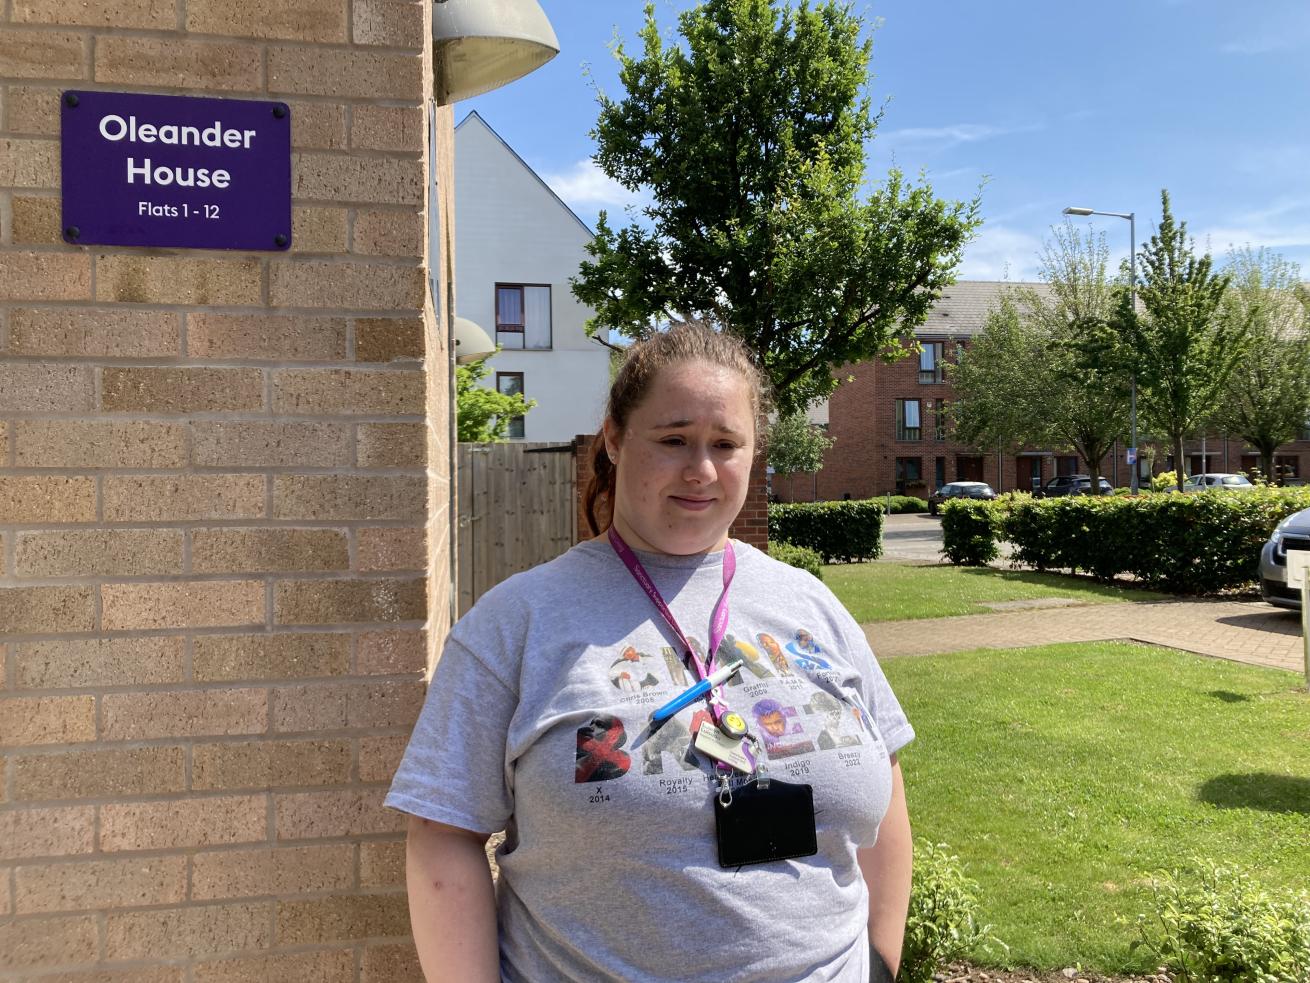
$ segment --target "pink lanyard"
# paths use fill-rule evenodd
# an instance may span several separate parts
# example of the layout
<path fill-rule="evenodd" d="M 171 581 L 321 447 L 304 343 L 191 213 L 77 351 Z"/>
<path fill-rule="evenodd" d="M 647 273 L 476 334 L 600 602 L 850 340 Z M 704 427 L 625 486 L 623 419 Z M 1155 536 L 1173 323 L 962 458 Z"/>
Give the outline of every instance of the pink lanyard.
<path fill-rule="evenodd" d="M 735 556 L 730 540 L 726 543 L 723 561 L 723 589 L 711 615 L 710 636 L 706 660 L 703 664 L 636 555 L 611 524 L 608 533 L 608 538 L 614 550 L 637 582 L 647 594 L 683 647 L 685 658 L 690 660 L 699 681 L 708 678 L 718 649 L 727 631 L 729 612 L 728 591 L 735 572 Z M 709 694 L 710 711 L 717 725 L 723 710 L 717 699 L 717 691 Z"/>

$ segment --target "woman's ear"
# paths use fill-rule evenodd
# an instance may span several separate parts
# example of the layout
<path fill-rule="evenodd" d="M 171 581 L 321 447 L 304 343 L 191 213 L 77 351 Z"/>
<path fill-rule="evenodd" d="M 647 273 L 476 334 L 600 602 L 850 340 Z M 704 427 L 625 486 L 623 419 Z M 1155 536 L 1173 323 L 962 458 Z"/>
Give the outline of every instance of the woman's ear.
<path fill-rule="evenodd" d="M 603 425 L 603 431 L 605 444 L 608 455 L 611 462 L 616 462 L 620 444 L 619 441 L 619 430 L 612 419 L 607 418 Z"/>

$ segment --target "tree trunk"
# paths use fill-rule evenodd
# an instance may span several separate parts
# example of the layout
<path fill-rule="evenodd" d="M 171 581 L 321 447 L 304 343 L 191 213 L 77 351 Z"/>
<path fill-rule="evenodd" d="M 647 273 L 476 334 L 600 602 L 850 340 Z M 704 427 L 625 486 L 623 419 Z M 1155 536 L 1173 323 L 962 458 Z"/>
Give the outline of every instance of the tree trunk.
<path fill-rule="evenodd" d="M 1261 455 L 1261 467 L 1266 481 L 1277 483 L 1273 468 L 1273 460 L 1275 448 L 1269 448 L 1261 445 L 1260 449 Z"/>
<path fill-rule="evenodd" d="M 1174 436 L 1173 442 L 1176 483 L 1178 491 L 1182 493 L 1184 485 L 1185 471 L 1183 455 L 1183 439 L 1181 435 Z"/>

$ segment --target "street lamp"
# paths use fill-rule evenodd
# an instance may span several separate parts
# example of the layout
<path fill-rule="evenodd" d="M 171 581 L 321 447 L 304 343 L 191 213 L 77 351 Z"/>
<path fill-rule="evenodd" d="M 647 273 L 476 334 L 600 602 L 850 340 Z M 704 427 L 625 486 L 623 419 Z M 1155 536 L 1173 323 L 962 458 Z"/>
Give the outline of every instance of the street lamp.
<path fill-rule="evenodd" d="M 1130 224 L 1130 297 L 1131 311 L 1136 314 L 1135 271 L 1135 212 L 1124 213 L 1099 211 L 1088 208 L 1071 206 L 1063 209 L 1062 214 L 1083 217 L 1097 215 L 1127 219 Z M 1139 494 L 1139 467 L 1137 457 L 1136 379 L 1134 370 L 1130 382 L 1130 426 L 1131 430 L 1129 455 L 1131 459 L 1131 491 L 1133 495 Z"/>

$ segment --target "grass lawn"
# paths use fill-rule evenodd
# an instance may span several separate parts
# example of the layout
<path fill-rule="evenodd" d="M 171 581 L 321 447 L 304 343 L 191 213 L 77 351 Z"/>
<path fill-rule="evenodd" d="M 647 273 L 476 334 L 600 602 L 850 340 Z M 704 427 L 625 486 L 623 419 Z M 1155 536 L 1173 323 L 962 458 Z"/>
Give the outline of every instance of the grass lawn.
<path fill-rule="evenodd" d="M 990 612 L 980 603 L 1058 597 L 1089 603 L 1163 598 L 1160 593 L 1099 584 L 1089 579 L 1056 574 L 941 565 L 925 566 L 878 562 L 859 564 L 836 564 L 823 567 L 824 581 L 859 622 L 941 617 Z"/>
<path fill-rule="evenodd" d="M 1146 880 L 1153 871 L 1201 856 L 1242 864 L 1266 887 L 1310 885 L 1310 702 L 1297 675 L 1136 644 L 1109 642 L 885 660 L 883 666 L 919 735 L 901 754 L 915 836 L 949 844 L 981 886 L 982 917 L 1010 947 L 1009 964 L 1051 969 L 1079 965 L 1104 972 L 1145 971 L 1153 965 L 1148 955 L 1129 953 L 1137 913 L 1150 911 Z"/>

